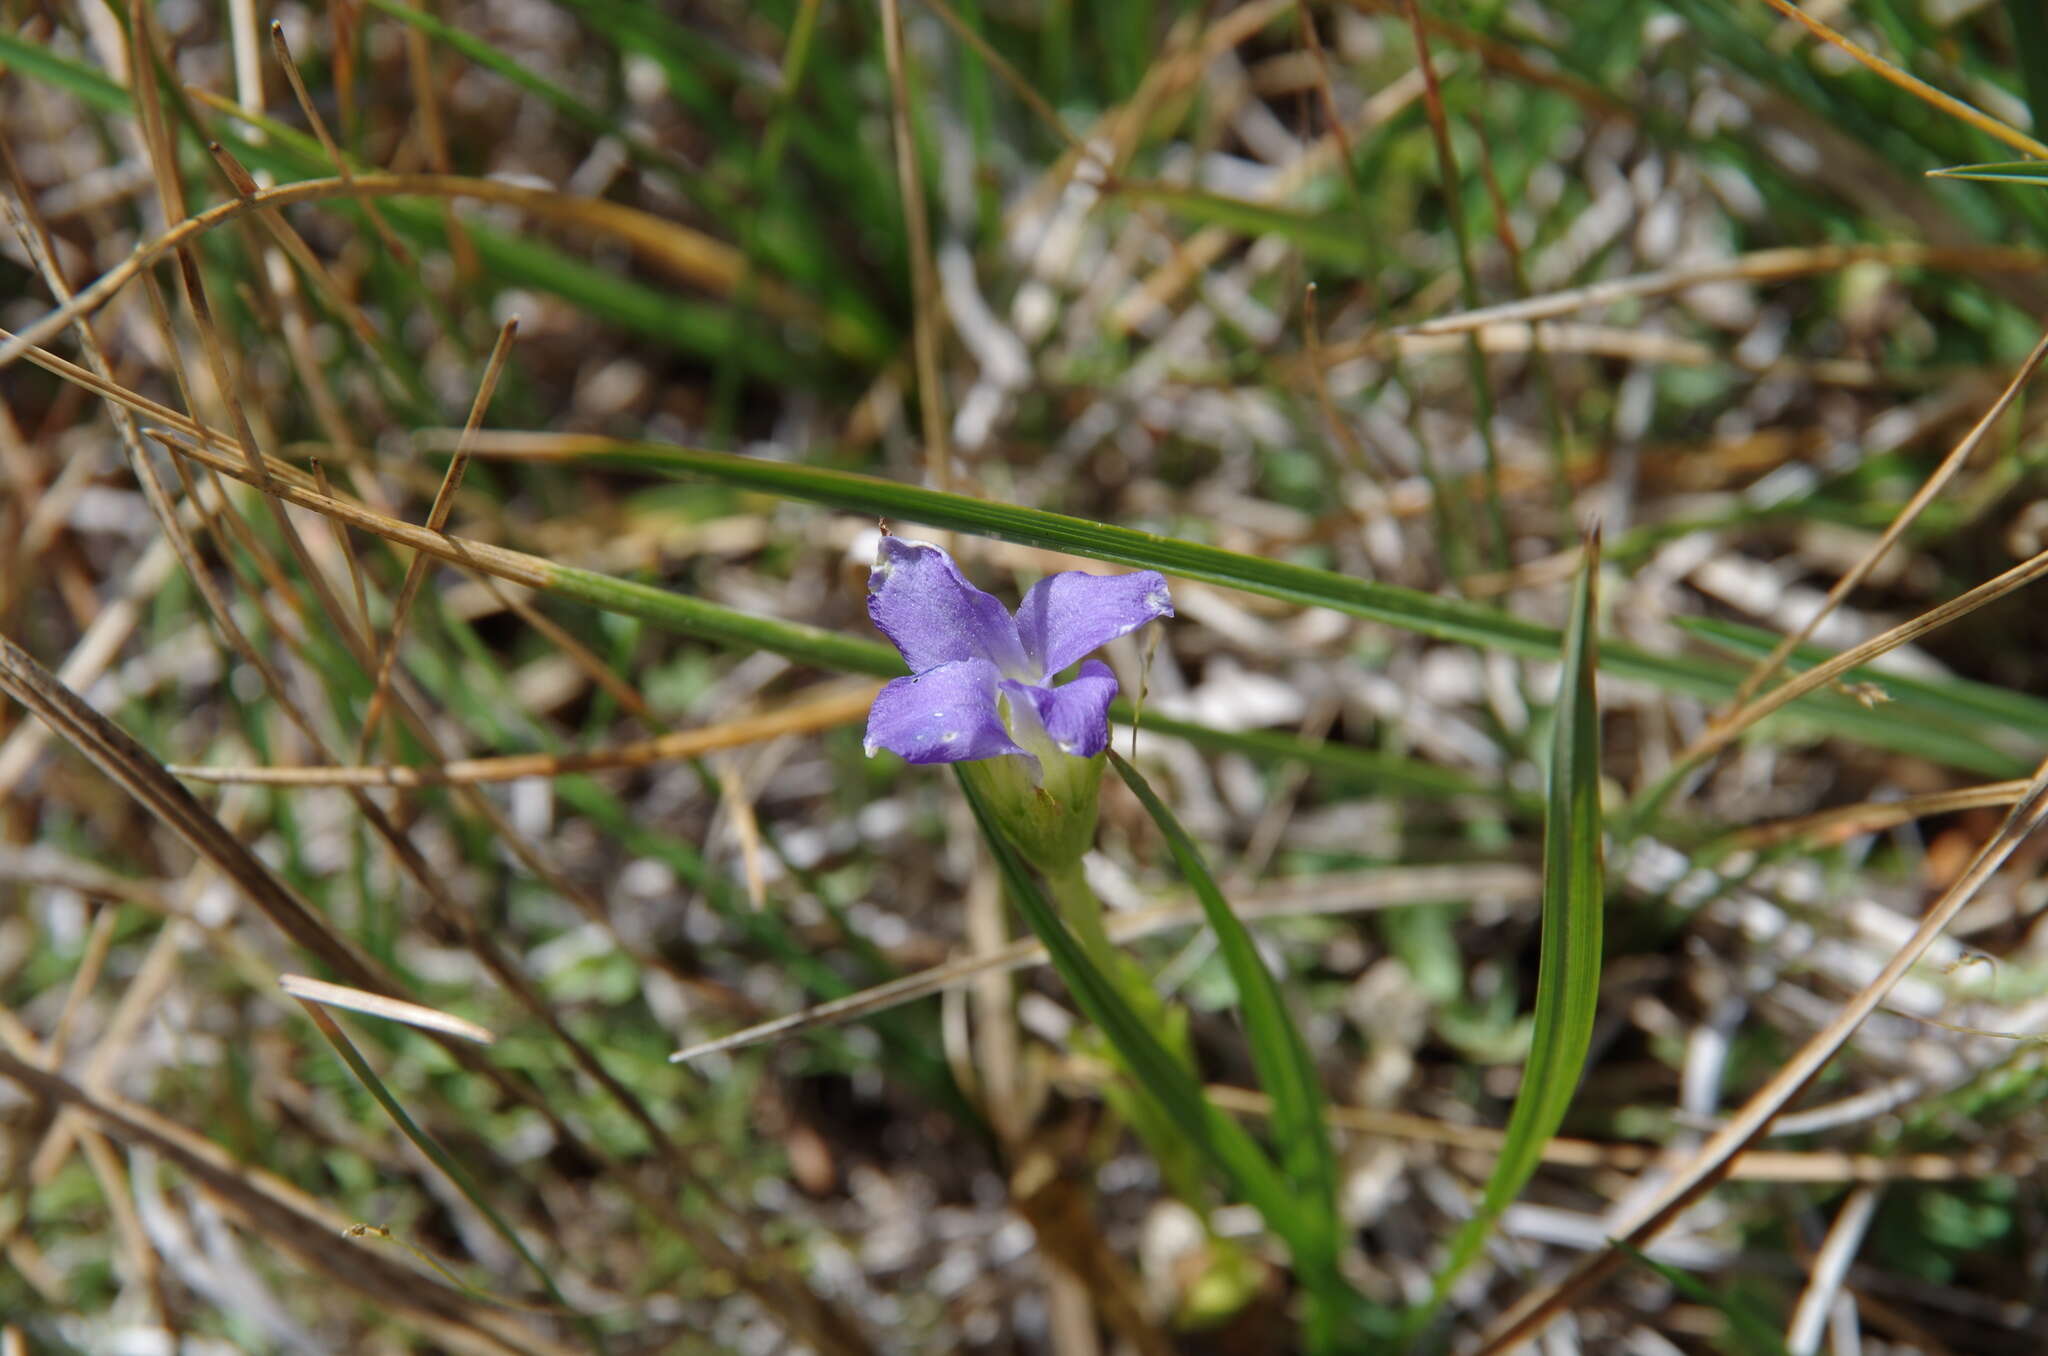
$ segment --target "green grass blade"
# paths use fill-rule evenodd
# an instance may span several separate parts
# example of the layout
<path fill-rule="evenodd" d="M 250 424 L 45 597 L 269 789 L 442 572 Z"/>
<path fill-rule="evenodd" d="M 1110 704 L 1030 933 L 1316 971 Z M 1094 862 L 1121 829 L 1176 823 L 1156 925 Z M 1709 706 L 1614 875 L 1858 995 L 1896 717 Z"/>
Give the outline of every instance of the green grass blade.
<path fill-rule="evenodd" d="M 453 50 L 467 60 L 498 75 L 532 95 L 569 120 L 596 134 L 618 138 L 641 150 L 645 145 L 621 128 L 619 118 L 590 107 L 571 92 L 545 78 L 486 41 L 431 14 L 393 0 L 368 0 L 370 6 Z M 666 162 L 673 158 L 666 153 L 652 152 L 658 158 Z"/>
<path fill-rule="evenodd" d="M 1928 171 L 1927 177 L 1987 182 L 2020 184 L 2036 187 L 2048 186 L 2048 161 L 2025 160 L 1957 166 Z"/>
<path fill-rule="evenodd" d="M 1281 561 L 1242 554 L 1199 543 L 1047 511 L 977 499 L 845 471 L 677 446 L 622 441 L 615 444 L 589 444 L 561 459 L 653 473 L 702 478 L 872 516 L 904 520 L 1078 554 L 1136 568 L 1154 568 L 1186 578 L 1233 587 L 1303 605 L 1329 607 L 1444 640 L 1504 648 L 1535 658 L 1557 654 L 1557 631 L 1489 608 Z"/>
<path fill-rule="evenodd" d="M 1172 574 L 1309 606 L 1325 607 L 1439 639 L 1536 658 L 1557 655 L 1563 639 L 1557 629 L 1478 604 L 1162 535 L 1021 506 L 992 502 L 839 470 L 669 445 L 592 441 L 550 458 L 713 481 L 867 515 L 906 520 Z M 1997 776 L 2008 776 L 2009 759 L 1978 741 L 1900 717 L 1924 715 L 1903 698 L 1888 712 L 1871 711 L 1845 696 L 1813 693 L 1793 708 L 1798 717 L 1835 735 Z M 1733 694 L 1744 670 L 1696 657 L 1663 655 L 1617 643 L 1603 648 L 1599 660 L 1604 672 L 1712 702 Z"/>
<path fill-rule="evenodd" d="M 677 591 L 570 566 L 549 566 L 548 592 L 617 613 L 632 616 L 717 643 L 743 649 L 762 649 L 826 669 L 883 677 L 896 677 L 908 672 L 896 652 L 881 642 L 845 635 L 822 628 L 747 613 L 713 604 Z"/>
<path fill-rule="evenodd" d="M 1545 1144 L 1560 1126 L 1580 1080 L 1590 1042 L 1599 991 L 1605 897 L 1600 798 L 1600 729 L 1595 678 L 1597 541 L 1590 539 L 1568 622 L 1550 768 L 1544 836 L 1540 952 L 1531 1047 L 1499 1155 L 1478 1210 L 1453 1237 L 1446 1262 L 1436 1277 L 1431 1301 L 1411 1321 L 1412 1333 L 1426 1326 L 1460 1274 L 1475 1260 L 1494 1225 L 1533 1175 Z"/>
<path fill-rule="evenodd" d="M 1179 869 L 1195 891 L 1235 985 L 1253 1060 L 1262 1086 L 1272 1101 L 1272 1131 L 1281 1165 L 1295 1189 L 1304 1224 L 1318 1251 L 1311 1257 L 1296 1256 L 1296 1264 L 1310 1287 L 1344 1286 L 1336 1268 L 1340 1223 L 1337 1205 L 1337 1171 L 1318 1074 L 1306 1043 L 1290 1015 L 1278 984 L 1262 960 L 1249 931 L 1227 902 L 1193 841 L 1136 767 L 1112 751 L 1110 761 L 1162 832 Z"/>
<path fill-rule="evenodd" d="M 0 31 L 0 59 L 11 69 L 43 81 L 74 96 L 93 110 L 104 113 L 127 113 L 132 107 L 127 91 L 99 71 L 66 58 L 39 44 L 27 41 L 11 33 Z"/>
<path fill-rule="evenodd" d="M 1970 741 L 1989 754 L 1985 741 L 2009 740 L 2016 735 L 2029 740 L 2027 748 L 2013 748 L 2002 761 L 2019 767 L 2018 776 L 2039 761 L 2033 749 L 2048 739 L 2048 702 L 2026 693 L 1968 679 L 1953 677 L 1930 679 L 1860 667 L 1841 675 L 1843 684 L 1869 684 L 1881 690 L 1887 699 L 1872 712 L 1881 716 L 1889 709 L 1910 708 L 1915 721 L 1933 721 L 1920 732 L 1930 739 L 1947 738 Z M 1758 659 L 1770 653 L 1781 638 L 1774 633 L 1714 618 L 1675 618 L 1679 628 L 1743 658 Z M 1794 648 L 1786 671 L 1797 673 L 1834 657 L 1825 648 L 1808 644 Z"/>
<path fill-rule="evenodd" d="M 1302 250 L 1304 254 L 1328 263 L 1355 269 L 1364 267 L 1371 255 L 1353 223 L 1342 215 L 1320 216 L 1196 189 L 1159 184 L 1120 183 L 1116 194 L 1122 200 L 1156 203 L 1180 216 L 1249 236 L 1278 235 Z"/>
<path fill-rule="evenodd" d="M 578 1313 L 556 1286 L 552 1274 L 533 1254 L 517 1231 L 501 1216 L 463 1165 L 413 1119 L 321 1003 L 301 997 L 296 999 L 351 1072 L 401 1131 L 461 1192 L 537 1276 L 553 1304 L 569 1314 Z M 587 1315 L 577 1315 L 586 1335 L 602 1350 L 602 1336 Z"/>
<path fill-rule="evenodd" d="M 2007 0 L 2005 8 L 2012 27 L 2013 51 L 2021 70 L 2033 125 L 2037 131 L 2048 127 L 2048 11 L 2036 0 Z"/>
<path fill-rule="evenodd" d="M 1010 893 L 1086 1017 L 1102 1031 L 1123 1058 L 1145 1094 L 1155 1099 L 1184 1131 L 1200 1155 L 1219 1171 L 1257 1211 L 1297 1258 L 1314 1258 L 1321 1244 L 1311 1223 L 1276 1165 L 1239 1124 L 1210 1103 L 1197 1081 L 1170 1053 L 1122 997 L 1116 983 L 1090 960 L 993 821 L 988 809 L 967 779 L 959 778 Z"/>
<path fill-rule="evenodd" d="M 1679 1294 L 1720 1314 L 1729 1325 L 1720 1346 L 1723 1351 L 1740 1352 L 1747 1356 L 1792 1356 L 1783 1336 L 1769 1319 L 1739 1298 L 1679 1268 L 1656 1260 L 1624 1241 L 1616 1240 L 1615 1246 L 1671 1285 Z"/>
<path fill-rule="evenodd" d="M 1330 1235 L 1335 1238 L 1335 1161 L 1324 1116 L 1324 1101 L 1309 1049 L 1292 1020 L 1275 979 L 1262 961 L 1250 932 L 1227 902 L 1193 841 L 1139 771 L 1120 755 L 1110 752 L 1110 762 L 1162 832 L 1179 869 L 1195 891 L 1237 990 L 1252 1054 L 1263 1087 L 1273 1101 L 1272 1126 L 1281 1151 L 1281 1163 L 1313 1209 L 1325 1214 Z"/>

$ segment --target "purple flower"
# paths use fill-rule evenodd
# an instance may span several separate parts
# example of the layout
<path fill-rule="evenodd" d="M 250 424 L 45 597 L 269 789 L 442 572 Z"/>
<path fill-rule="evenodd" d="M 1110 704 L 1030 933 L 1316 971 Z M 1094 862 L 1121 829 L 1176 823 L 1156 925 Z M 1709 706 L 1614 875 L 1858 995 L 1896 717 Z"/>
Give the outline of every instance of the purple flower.
<path fill-rule="evenodd" d="M 1164 577 L 1154 571 L 1100 576 L 1068 571 L 1044 578 L 1029 590 L 1014 617 L 993 597 L 970 585 L 948 554 L 936 546 L 884 535 L 869 582 L 870 618 L 904 656 L 913 674 L 886 684 L 872 706 L 865 744 L 868 754 L 885 747 L 913 763 L 948 763 L 1017 755 L 1035 764 L 1058 753 L 1089 760 L 1108 746 L 1107 709 L 1119 684 L 1107 664 L 1090 659 L 1071 682 L 1054 688 L 1053 677 L 1098 647 L 1173 611 Z"/>

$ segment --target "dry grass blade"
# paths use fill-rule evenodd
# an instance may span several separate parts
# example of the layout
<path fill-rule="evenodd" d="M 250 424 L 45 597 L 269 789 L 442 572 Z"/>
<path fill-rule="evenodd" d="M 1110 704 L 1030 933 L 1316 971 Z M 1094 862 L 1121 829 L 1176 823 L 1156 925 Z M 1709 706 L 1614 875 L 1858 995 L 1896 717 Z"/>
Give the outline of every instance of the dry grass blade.
<path fill-rule="evenodd" d="M 987 39 L 967 24 L 945 0 L 922 0 L 923 6 L 940 19 L 957 38 L 974 52 L 1033 113 L 1072 151 L 1084 150 L 1082 141 L 1053 106 Z"/>
<path fill-rule="evenodd" d="M 287 972 L 278 977 L 278 987 L 294 998 L 402 1023 L 422 1029 L 441 1032 L 484 1045 L 493 1044 L 496 1038 L 492 1032 L 477 1024 L 430 1007 L 347 986 L 338 985 Z"/>
<path fill-rule="evenodd" d="M 404 31 L 408 70 L 413 95 L 415 132 L 431 167 L 440 173 L 448 173 L 453 165 L 440 107 L 439 87 L 433 68 L 433 56 L 427 33 L 417 24 L 406 24 Z M 481 275 L 474 244 L 451 204 L 444 204 L 443 216 L 451 259 L 460 278 L 473 279 Z"/>
<path fill-rule="evenodd" d="M 1816 1151 L 1746 1150 L 1737 1156 L 1729 1173 L 1731 1180 L 1817 1183 L 1969 1180 L 1987 1172 L 2025 1170 L 2032 1164 L 2001 1162 L 1991 1155 L 1961 1156 L 1927 1153 L 1895 1155 Z M 1411 1113 L 1333 1105 L 1327 1108 L 1331 1127 L 1358 1134 L 1425 1142 L 1470 1152 L 1499 1154 L 1506 1136 L 1502 1130 L 1457 1124 Z M 1542 1161 L 1551 1166 L 1616 1171 L 1642 1171 L 1662 1160 L 1665 1151 L 1651 1145 L 1554 1137 L 1543 1144 Z M 1271 1113 L 1271 1099 L 1257 1090 L 1213 1084 L 1205 1090 L 1216 1104 L 1245 1115 L 1264 1117 Z M 1082 1071 L 1092 1078 L 1107 1072 L 1092 1064 Z"/>
<path fill-rule="evenodd" d="M 108 908 L 99 908 L 95 913 L 81 957 L 66 993 L 64 1003 L 52 1027 L 48 1042 L 47 1067 L 61 1069 L 80 1009 L 96 985 L 112 941 L 116 912 Z"/>
<path fill-rule="evenodd" d="M 1846 1196 L 1813 1263 L 1806 1290 L 1802 1295 L 1787 1333 L 1786 1348 L 1795 1356 L 1812 1356 L 1817 1351 L 1830 1314 L 1846 1280 L 1847 1273 L 1874 1216 L 1881 1195 L 1875 1187 L 1863 1185 Z"/>
<path fill-rule="evenodd" d="M 269 29 L 274 54 L 285 74 L 303 116 L 342 180 L 347 183 L 352 177 L 347 156 L 335 140 L 308 89 L 288 44 L 282 21 L 272 20 Z M 411 265 L 410 253 L 395 234 L 373 199 L 364 198 L 365 210 L 378 234 L 380 242 L 393 260 L 403 266 Z"/>
<path fill-rule="evenodd" d="M 1743 682 L 1729 704 L 1738 710 L 1756 691 L 1775 676 L 1795 650 L 1808 639 L 1828 616 L 1862 583 L 1953 478 L 2011 406 L 2048 354 L 2048 334 L 2044 334 L 1992 405 L 1941 462 L 1858 562 L 1832 585 L 1824 601 L 1796 631 L 1788 634 Z"/>
<path fill-rule="evenodd" d="M 148 266 L 222 225 L 254 212 L 332 199 L 401 196 L 472 199 L 515 207 L 539 218 L 608 235 L 634 247 L 650 262 L 679 280 L 722 295 L 736 291 L 745 270 L 744 255 L 724 243 L 637 209 L 603 200 L 578 198 L 527 185 L 454 175 L 381 173 L 294 182 L 233 200 L 179 219 L 159 236 L 139 244 L 129 257 L 104 273 L 72 299 L 0 345 L 0 369 L 10 366 L 84 315 L 90 315 Z M 781 316 L 816 321 L 815 309 L 780 284 L 763 278 L 750 283 L 757 300 Z"/>
<path fill-rule="evenodd" d="M 1907 242 L 1769 248 L 1741 255 L 1724 262 L 1651 271 L 1426 320 L 1387 331 L 1400 337 L 1455 334 L 1502 324 L 1529 323 L 1624 301 L 1667 295 L 1720 282 L 1773 282 L 1839 271 L 1856 264 L 1873 263 L 1895 268 L 1926 268 L 1962 272 L 2048 272 L 2048 253 L 2029 248 L 1996 246 L 1942 246 Z M 1330 364 L 1352 360 L 1368 352 L 1369 338 L 1326 347 L 1323 361 Z"/>
<path fill-rule="evenodd" d="M 297 482 L 308 480 L 301 472 L 288 476 L 270 468 L 260 477 L 238 461 L 202 446 L 186 436 L 166 430 L 148 430 L 151 437 L 218 472 L 264 489 L 269 497 L 328 516 L 392 541 L 536 590 L 545 588 L 553 570 L 550 562 L 541 557 L 437 532 L 375 512 L 351 501 L 320 494 Z"/>
<path fill-rule="evenodd" d="M 1879 831 L 1928 816 L 1972 809 L 2008 806 L 2025 795 L 2029 782 L 2017 779 L 1955 790 L 1836 807 L 1791 819 L 1749 827 L 1738 834 L 1735 841 L 1743 847 L 1762 848 L 1802 839 L 1838 841 L 1861 834 Z"/>
<path fill-rule="evenodd" d="M 913 340 L 927 484 L 939 490 L 953 489 L 945 388 L 940 366 L 939 337 L 942 310 L 910 100 L 899 0 L 879 0 L 886 67 L 891 90 L 891 122 L 901 200 L 910 260 L 913 296 Z"/>
<path fill-rule="evenodd" d="M 1248 896 L 1234 904 L 1239 916 L 1249 921 L 1270 917 L 1360 912 L 1474 896 L 1496 896 L 1517 900 L 1533 898 L 1540 882 L 1533 871 L 1519 865 L 1386 869 L 1326 881 L 1314 897 L 1284 893 L 1262 899 Z M 669 1058 L 683 1064 L 710 1054 L 735 1050 L 809 1029 L 855 1020 L 963 985 L 986 973 L 1019 970 L 1047 963 L 1049 957 L 1042 943 L 1029 937 L 958 961 L 946 963 L 679 1050 Z M 1197 903 L 1175 903 L 1107 917 L 1104 922 L 1112 940 L 1121 944 L 1160 932 L 1200 924 L 1205 916 Z"/>
<path fill-rule="evenodd" d="M 196 852 L 207 858 L 295 943 L 358 987 L 381 990 L 395 987 L 373 960 L 336 932 L 204 807 L 144 748 L 100 714 L 11 640 L 0 636 L 0 689 L 51 726 L 166 824 Z"/>
<path fill-rule="evenodd" d="M 1962 909 L 2048 815 L 2048 762 L 2044 762 L 2029 783 L 2026 793 L 1966 869 L 1929 910 L 1917 929 L 1871 982 L 1843 1004 L 1837 1014 L 1675 1172 L 1666 1185 L 1623 1231 L 1620 1243 L 1640 1250 L 1726 1175 L 1738 1152 L 1765 1132 L 1774 1118 L 1815 1078 L 1921 958 Z M 1563 1281 L 1524 1297 L 1490 1334 L 1476 1356 L 1495 1356 L 1534 1336 L 1552 1318 L 1622 1266 L 1630 1255 L 1615 1246 L 1582 1261 Z"/>
<path fill-rule="evenodd" d="M 150 1148 L 198 1183 L 258 1237 L 279 1248 L 329 1283 L 343 1285 L 464 1352 L 569 1356 L 570 1351 L 508 1315 L 374 1249 L 353 1245 L 343 1237 L 351 1224 L 290 1184 L 259 1168 L 235 1160 L 213 1142 L 146 1109 L 105 1094 L 96 1095 L 5 1050 L 0 1050 L 0 1074 L 55 1107 L 83 1113 L 97 1130 L 124 1146 Z"/>
<path fill-rule="evenodd" d="M 2048 551 L 2044 551 L 1968 591 L 1798 674 L 1778 687 L 1759 696 L 1713 723 L 1673 763 L 1678 768 L 1693 766 L 1728 745 L 1751 726 L 1808 693 L 1827 687 L 1841 676 L 1897 648 L 1913 642 L 2048 575 Z"/>
<path fill-rule="evenodd" d="M 492 399 L 519 327 L 516 315 L 505 320 L 481 377 L 466 424 L 427 515 L 427 529 L 438 534 L 446 523 L 470 459 L 470 448 Z M 370 746 L 388 700 L 391 677 L 410 612 L 426 573 L 426 557 L 417 553 L 409 564 L 393 609 L 391 627 L 377 660 L 372 693 L 357 737 L 356 754 L 359 763 Z"/>
<path fill-rule="evenodd" d="M 552 777 L 599 770 L 640 767 L 749 745 L 787 735 L 813 733 L 852 722 L 867 714 L 879 685 L 866 684 L 773 712 L 698 729 L 679 731 L 615 748 L 565 754 L 528 754 L 462 759 L 428 766 L 268 767 L 174 766 L 175 775 L 206 782 L 301 786 L 419 786 L 500 782 L 529 777 Z"/>
<path fill-rule="evenodd" d="M 2048 161 L 2048 145 L 1972 106 L 1924 82 L 1864 48 L 1786 0 L 1765 0 L 1774 10 L 1805 27 L 1812 34 L 1840 50 L 1879 77 L 1959 121 L 2027 155 Z"/>

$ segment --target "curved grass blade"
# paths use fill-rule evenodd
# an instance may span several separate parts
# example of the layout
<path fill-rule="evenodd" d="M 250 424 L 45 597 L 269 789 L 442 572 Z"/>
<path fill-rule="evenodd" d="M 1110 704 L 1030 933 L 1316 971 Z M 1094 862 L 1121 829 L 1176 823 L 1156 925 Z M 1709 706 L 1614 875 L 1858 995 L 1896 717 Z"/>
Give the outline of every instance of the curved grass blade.
<path fill-rule="evenodd" d="M 1478 1255 L 1490 1232 L 1540 1164 L 1545 1143 L 1556 1134 L 1580 1080 L 1589 1047 L 1599 991 L 1605 894 L 1599 785 L 1600 742 L 1595 674 L 1595 629 L 1598 538 L 1589 537 L 1568 623 L 1549 777 L 1544 839 L 1540 953 L 1531 1048 L 1498 1158 L 1478 1210 L 1453 1237 L 1446 1262 L 1436 1276 L 1430 1302 L 1412 1315 L 1408 1327 L 1411 1337 L 1428 1325 L 1458 1277 Z"/>
<path fill-rule="evenodd" d="M 1254 1065 L 1272 1105 L 1271 1124 L 1281 1166 L 1296 1192 L 1306 1238 L 1316 1250 L 1308 1256 L 1297 1252 L 1294 1264 L 1322 1312 L 1339 1314 L 1357 1302 L 1336 1267 L 1341 1226 L 1337 1203 L 1337 1169 L 1317 1073 L 1305 1040 L 1291 1018 L 1277 982 L 1260 957 L 1249 930 L 1227 902 L 1193 841 L 1135 766 L 1112 750 L 1108 759 L 1163 833 L 1181 872 L 1193 888 L 1236 987 Z"/>
<path fill-rule="evenodd" d="M 1197 897 L 1237 990 L 1252 1055 L 1263 1088 L 1273 1102 L 1272 1122 L 1282 1164 L 1308 1208 L 1322 1216 L 1317 1222 L 1330 1239 L 1336 1238 L 1335 1161 L 1323 1112 L 1324 1100 L 1307 1046 L 1290 1016 L 1278 985 L 1260 957 L 1251 934 L 1224 897 L 1197 848 L 1173 814 L 1134 766 L 1112 750 L 1109 761 L 1163 833 L 1176 863 Z"/>
<path fill-rule="evenodd" d="M 1012 898 L 1041 942 L 1084 1015 L 1103 1032 L 1127 1063 L 1145 1094 L 1153 1098 L 1182 1129 L 1198 1153 L 1227 1178 L 1298 1258 L 1314 1258 L 1320 1245 L 1291 1188 L 1274 1163 L 1238 1123 L 1209 1102 L 1197 1080 L 1179 1064 L 1123 998 L 1112 978 L 1102 973 L 1068 929 L 1022 861 L 1008 845 L 970 781 L 958 778 Z"/>

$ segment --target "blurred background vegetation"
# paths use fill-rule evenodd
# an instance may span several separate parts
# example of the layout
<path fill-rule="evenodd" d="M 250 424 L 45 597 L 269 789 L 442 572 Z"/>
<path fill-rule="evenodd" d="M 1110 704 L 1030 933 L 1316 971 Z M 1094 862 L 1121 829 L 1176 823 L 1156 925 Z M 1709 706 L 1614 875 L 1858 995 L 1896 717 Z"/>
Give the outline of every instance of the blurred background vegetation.
<path fill-rule="evenodd" d="M 2048 547 L 2039 406 L 2012 398 L 2048 312 L 2048 197 L 2023 168 L 1986 182 L 1927 173 L 2048 152 L 2048 27 L 2035 0 L 1809 0 L 1821 36 L 1764 0 L 699 3 L 620 0 L 10 0 L 0 4 L 1 320 L 0 727 L 0 1351 L 1288 1351 L 1331 1347 L 1282 1224 L 1222 1184 L 1200 1210 L 1174 1197 L 1103 1095 L 1110 1073 L 1023 927 L 953 779 L 861 751 L 866 694 L 892 670 L 862 606 L 877 518 L 950 545 L 973 580 L 1008 600 L 1051 569 L 1157 566 L 1172 575 L 1178 620 L 1108 650 L 1142 734 L 1117 733 L 1254 932 L 1308 1052 L 1334 1154 L 1340 1286 L 1387 1349 L 1469 1348 L 1590 1255 L 1622 1263 L 1549 1323 L 1547 1352 L 2034 1352 L 2048 1346 L 2042 850 L 2018 839 L 1984 880 L 1968 869 L 2048 747 L 2048 624 L 2023 572 L 1953 619 L 1891 635 Z M 1570 784 L 1607 815 L 1607 873 L 1573 882 L 1606 922 L 1586 1072 L 1550 1070 L 1564 1136 L 1510 1139 L 1544 1160 L 1452 1284 L 1445 1256 L 1495 1168 L 1538 1010 L 1545 787 Z M 1112 776 L 1089 877 L 1155 984 L 1184 1004 L 1214 1105 L 1269 1135 L 1235 971 L 1152 815 Z M 1943 937 L 1722 1183 L 1638 1252 L 1605 1251 L 1649 1194 L 1871 982 L 1939 896 L 1957 909 Z M 1603 529 L 1598 753 L 1557 768 L 1561 639 L 1591 522 Z M 1777 639 L 1812 628 L 1790 671 L 1882 636 L 1862 664 L 1765 718 L 1710 725 Z M 938 967 L 904 1002 L 672 1062 L 669 1053 Z M 426 1005 L 425 1027 L 286 994 L 299 973 Z M 394 522 L 446 527 L 457 546 L 391 545 Z"/>

